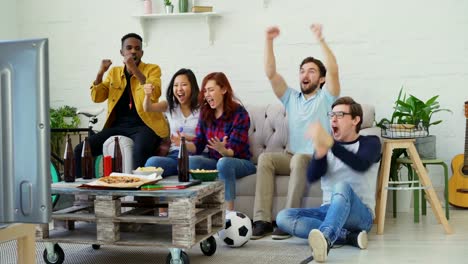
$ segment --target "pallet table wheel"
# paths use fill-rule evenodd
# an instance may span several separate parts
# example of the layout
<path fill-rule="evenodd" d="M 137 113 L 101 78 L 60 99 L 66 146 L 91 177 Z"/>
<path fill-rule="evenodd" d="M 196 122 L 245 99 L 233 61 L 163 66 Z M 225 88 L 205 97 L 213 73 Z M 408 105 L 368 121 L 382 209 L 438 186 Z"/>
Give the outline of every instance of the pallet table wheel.
<path fill-rule="evenodd" d="M 44 261 L 48 264 L 60 264 L 64 262 L 65 255 L 63 249 L 56 243 L 47 243 L 43 255 Z"/>
<path fill-rule="evenodd" d="M 171 251 L 168 255 L 166 259 L 166 264 L 188 264 L 190 263 L 188 254 L 185 252 L 177 248 L 170 248 L 170 252 Z"/>
<path fill-rule="evenodd" d="M 216 251 L 217 247 L 216 243 L 216 239 L 212 236 L 210 236 L 210 237 L 200 243 L 200 248 L 204 255 L 208 256 L 212 256 Z"/>
<path fill-rule="evenodd" d="M 102 245 L 96 244 L 92 244 L 92 248 L 95 250 L 99 250 L 101 246 Z"/>

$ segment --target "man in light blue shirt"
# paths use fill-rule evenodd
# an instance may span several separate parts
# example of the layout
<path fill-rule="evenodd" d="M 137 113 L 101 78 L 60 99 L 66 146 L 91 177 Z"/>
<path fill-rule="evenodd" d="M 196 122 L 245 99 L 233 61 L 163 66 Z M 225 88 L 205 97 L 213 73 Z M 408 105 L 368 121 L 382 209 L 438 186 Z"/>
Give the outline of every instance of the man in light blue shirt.
<path fill-rule="evenodd" d="M 265 71 L 275 94 L 283 104 L 288 114 L 289 138 L 289 149 L 285 152 L 278 152 L 262 153 L 258 159 L 255 202 L 254 207 L 254 226 L 252 239 L 258 239 L 273 231 L 272 220 L 272 210 L 275 175 L 280 174 L 290 174 L 287 198 L 285 208 L 292 208 L 299 207 L 305 190 L 307 165 L 311 159 L 313 144 L 311 140 L 304 137 L 307 125 L 317 120 L 330 131 L 327 113 L 340 93 L 338 67 L 335 57 L 322 36 L 322 25 L 313 23 L 310 28 L 313 34 L 318 41 L 323 52 L 325 65 L 319 60 L 312 57 L 305 58 L 300 65 L 300 92 L 289 87 L 281 75 L 276 72 L 276 64 L 273 49 L 273 40 L 278 37 L 280 32 L 278 27 L 271 27 L 266 30 L 265 65 Z M 277 228 L 272 235 L 273 239 L 285 239 L 291 236 L 287 233 Z M 325 82 L 327 85 L 323 89 Z"/>

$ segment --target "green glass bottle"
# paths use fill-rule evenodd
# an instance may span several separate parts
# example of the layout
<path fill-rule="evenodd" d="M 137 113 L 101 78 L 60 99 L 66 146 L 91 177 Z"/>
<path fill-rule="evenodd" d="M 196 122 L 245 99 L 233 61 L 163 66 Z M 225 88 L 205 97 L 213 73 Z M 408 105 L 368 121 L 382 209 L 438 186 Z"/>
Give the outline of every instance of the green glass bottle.
<path fill-rule="evenodd" d="M 188 4 L 189 6 L 188 0 L 179 0 L 179 13 L 184 13 L 188 12 Z"/>

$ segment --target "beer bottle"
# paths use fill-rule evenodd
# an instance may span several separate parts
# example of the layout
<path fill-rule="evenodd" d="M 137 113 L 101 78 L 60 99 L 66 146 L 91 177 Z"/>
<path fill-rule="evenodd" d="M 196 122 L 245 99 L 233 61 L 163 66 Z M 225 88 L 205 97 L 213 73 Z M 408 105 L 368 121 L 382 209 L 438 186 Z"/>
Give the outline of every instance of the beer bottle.
<path fill-rule="evenodd" d="M 112 166 L 113 172 L 123 172 L 122 159 L 122 154 L 119 142 L 119 138 L 116 136 L 114 139 L 114 149 L 113 162 Z"/>
<path fill-rule="evenodd" d="M 64 181 L 67 182 L 75 182 L 75 161 L 72 147 L 71 140 L 70 136 L 68 135 L 67 141 L 65 146 L 64 159 Z"/>
<path fill-rule="evenodd" d="M 189 160 L 188 153 L 186 145 L 186 141 L 184 136 L 181 137 L 181 142 L 178 157 L 178 178 L 179 182 L 188 182 L 189 180 Z"/>
<path fill-rule="evenodd" d="M 82 170 L 83 179 L 90 179 L 94 178 L 94 161 L 89 143 L 88 137 L 85 137 L 83 145 L 82 154 L 81 156 Z"/>

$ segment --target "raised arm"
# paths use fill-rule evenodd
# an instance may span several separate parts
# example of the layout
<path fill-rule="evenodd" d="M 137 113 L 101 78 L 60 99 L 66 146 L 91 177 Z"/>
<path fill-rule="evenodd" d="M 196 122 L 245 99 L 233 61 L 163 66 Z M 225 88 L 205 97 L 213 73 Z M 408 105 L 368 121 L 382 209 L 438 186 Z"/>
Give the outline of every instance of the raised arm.
<path fill-rule="evenodd" d="M 97 75 L 95 80 L 93 84 L 96 85 L 100 84 L 102 81 L 104 73 L 109 69 L 112 64 L 112 61 L 109 59 L 103 59 L 101 62 L 100 68 Z"/>
<path fill-rule="evenodd" d="M 269 27 L 266 31 L 265 57 L 264 66 L 266 75 L 270 81 L 272 87 L 275 94 L 278 98 L 281 98 L 287 89 L 287 85 L 282 76 L 276 72 L 276 64 L 275 57 L 273 49 L 273 40 L 278 36 L 280 32 L 278 27 Z"/>
<path fill-rule="evenodd" d="M 91 98 L 93 102 L 97 102 L 98 103 L 103 102 L 108 99 L 109 89 L 110 79 L 110 75 L 109 73 L 105 81 L 103 83 L 103 77 L 104 75 L 109 69 L 112 64 L 112 61 L 108 59 L 103 59 L 96 77 L 90 88 L 91 90 Z"/>
<path fill-rule="evenodd" d="M 322 32 L 322 24 L 312 24 L 310 27 L 317 40 L 318 40 L 321 48 L 324 54 L 324 60 L 325 66 L 327 70 L 326 79 L 326 85 L 331 95 L 335 96 L 339 96 L 340 92 L 340 88 L 339 75 L 338 67 L 336 59 L 333 53 L 325 41 Z"/>
<path fill-rule="evenodd" d="M 145 95 L 143 102 L 143 108 L 145 112 L 165 112 L 167 109 L 168 105 L 166 101 L 157 102 L 153 103 L 153 101 L 151 97 L 153 93 L 154 88 L 153 84 L 149 83 L 144 85 L 144 89 Z"/>

